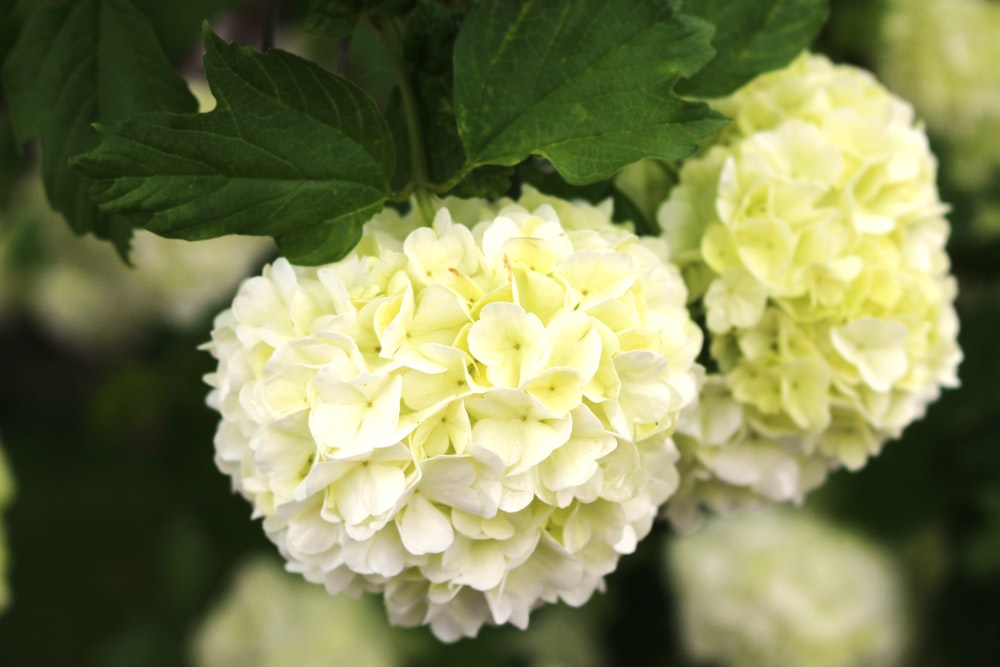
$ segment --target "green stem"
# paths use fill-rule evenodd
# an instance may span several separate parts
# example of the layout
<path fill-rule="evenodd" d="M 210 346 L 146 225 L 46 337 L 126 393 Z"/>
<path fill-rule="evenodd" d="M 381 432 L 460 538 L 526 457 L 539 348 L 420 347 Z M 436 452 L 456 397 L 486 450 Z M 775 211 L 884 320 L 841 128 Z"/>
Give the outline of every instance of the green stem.
<path fill-rule="evenodd" d="M 422 190 L 438 195 L 443 195 L 449 192 L 459 184 L 473 169 L 474 165 L 470 162 L 462 166 L 453 176 L 443 183 L 421 182 L 412 181 L 402 190 L 394 193 L 389 197 L 394 201 L 401 202 L 409 200 L 410 197 Z"/>
<path fill-rule="evenodd" d="M 405 117 L 410 147 L 411 169 L 411 182 L 417 185 L 412 189 L 424 222 L 428 225 L 433 219 L 436 208 L 427 189 L 420 186 L 430 181 L 426 151 L 416 98 L 403 55 L 402 32 L 397 19 L 386 19 L 384 26 L 383 37 L 387 52 L 393 67 L 399 89 Z"/>

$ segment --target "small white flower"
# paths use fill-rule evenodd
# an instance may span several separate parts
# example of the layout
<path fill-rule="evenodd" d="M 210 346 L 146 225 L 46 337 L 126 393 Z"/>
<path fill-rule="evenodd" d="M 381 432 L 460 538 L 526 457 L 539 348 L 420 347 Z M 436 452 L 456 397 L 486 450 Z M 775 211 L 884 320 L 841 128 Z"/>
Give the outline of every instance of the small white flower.
<path fill-rule="evenodd" d="M 223 414 L 216 438 L 217 463 L 265 520 L 264 528 L 295 570 L 333 592 L 383 591 L 391 621 L 405 625 L 427 624 L 444 641 L 475 635 L 484 623 L 526 625 L 532 608 L 560 599 L 580 606 L 649 530 L 658 507 L 677 488 L 676 451 L 669 438 L 681 409 L 694 400 L 701 335 L 685 309 L 686 292 L 678 271 L 664 260 L 665 246 L 642 241 L 610 221 L 610 209 L 548 198 L 529 189 L 519 203 L 445 202 L 430 228 L 419 228 L 394 241 L 378 216 L 357 249 L 341 262 L 318 268 L 293 267 L 281 259 L 244 284 L 229 310 L 219 315 L 209 348 L 219 361 L 209 402 Z"/>

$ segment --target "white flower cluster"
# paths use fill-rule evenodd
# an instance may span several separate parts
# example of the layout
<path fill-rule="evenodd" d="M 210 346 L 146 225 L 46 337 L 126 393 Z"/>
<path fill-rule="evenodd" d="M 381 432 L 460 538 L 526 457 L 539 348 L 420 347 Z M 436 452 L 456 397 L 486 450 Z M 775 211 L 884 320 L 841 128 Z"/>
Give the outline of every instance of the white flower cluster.
<path fill-rule="evenodd" d="M 10 599 L 10 594 L 7 581 L 8 557 L 8 550 L 6 540 L 6 532 L 2 515 L 0 513 L 0 613 L 8 606 Z M 13 478 L 2 447 L 0 445 L 0 512 L 2 512 L 12 500 L 15 489 Z"/>
<path fill-rule="evenodd" d="M 948 164 L 958 183 L 971 188 L 989 184 L 1000 167 L 1000 54 L 1000 5 L 989 0 L 894 0 L 888 3 L 877 59 L 880 74 L 891 88 L 911 101 L 932 132 L 951 144 L 956 159 Z"/>
<path fill-rule="evenodd" d="M 402 664 L 392 632 L 370 600 L 354 600 L 347 598 L 332 598 L 323 591 L 282 570 L 277 562 L 259 557 L 248 560 L 240 566 L 228 591 L 212 610 L 197 631 L 192 642 L 192 663 L 198 667 L 232 667 L 236 666 L 269 667 L 391 667 Z"/>
<path fill-rule="evenodd" d="M 702 305 L 719 375 L 710 377 L 700 409 L 686 416 L 676 439 L 684 457 L 683 487 L 668 511 L 682 524 L 700 503 L 724 510 L 750 502 L 798 501 L 836 465 L 856 469 L 924 412 L 943 386 L 955 386 L 960 352 L 956 343 L 958 324 L 952 303 L 957 292 L 944 248 L 949 229 L 935 183 L 936 164 L 922 129 L 914 125 L 912 109 L 860 69 L 833 65 L 821 56 L 804 54 L 785 69 L 762 76 L 716 106 L 733 118 L 733 125 L 718 144 L 683 165 L 679 185 L 659 210 L 659 220 L 693 295 Z"/>
<path fill-rule="evenodd" d="M 444 641 L 475 635 L 483 623 L 526 625 L 531 608 L 558 599 L 581 605 L 649 530 L 658 508 L 677 486 L 676 451 L 669 438 L 680 410 L 696 397 L 695 359 L 703 337 L 685 309 L 686 291 L 678 271 L 665 261 L 665 243 L 640 239 L 610 222 L 609 209 L 560 201 L 530 192 L 517 203 L 454 202 L 439 210 L 432 226 L 415 229 L 401 242 L 385 231 L 401 221 L 389 211 L 369 225 L 362 243 L 341 262 L 304 269 L 279 260 L 242 285 L 232 307 L 217 318 L 209 349 L 219 359 L 209 403 L 223 414 L 216 438 L 217 464 L 250 501 L 292 569 L 333 592 L 383 591 L 391 621 L 406 626 L 426 624 Z"/>
<path fill-rule="evenodd" d="M 734 667 L 891 667 L 900 664 L 906 643 L 905 607 L 900 573 L 888 555 L 874 544 L 809 515 L 803 511 L 774 510 L 710 520 L 699 533 L 675 539 L 669 547 L 669 569 L 686 650 L 696 659 Z"/>

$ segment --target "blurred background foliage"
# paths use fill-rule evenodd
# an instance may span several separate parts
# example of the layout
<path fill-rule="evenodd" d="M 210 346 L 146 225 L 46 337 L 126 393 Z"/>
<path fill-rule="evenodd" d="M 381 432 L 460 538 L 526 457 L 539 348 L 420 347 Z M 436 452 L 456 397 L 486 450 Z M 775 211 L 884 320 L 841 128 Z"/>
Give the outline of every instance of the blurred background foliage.
<path fill-rule="evenodd" d="M 127 344 L 107 349 L 66 348 L 23 304 L 0 305 L 0 434 L 17 482 L 17 497 L 5 513 L 12 603 L 0 618 L 0 665 L 167 666 L 190 664 L 192 636 L 226 589 L 238 564 L 253 553 L 274 553 L 245 501 L 229 492 L 229 481 L 214 468 L 212 439 L 217 416 L 205 406 L 202 375 L 212 370 L 212 358 L 197 347 L 209 337 L 211 310 L 187 330 L 156 322 Z M 960 288 L 958 303 L 965 359 L 960 372 L 962 388 L 947 392 L 928 414 L 858 474 L 839 472 L 806 502 L 810 508 L 869 537 L 896 557 L 906 583 L 911 635 L 906 664 L 921 667 L 999 664 L 1000 656 L 1000 355 L 997 351 L 1000 305 L 1000 219 L 993 230 L 976 220 L 1000 200 L 999 174 L 973 189 L 954 181 L 952 166 L 964 158 L 941 136 L 946 128 L 930 127 L 930 135 L 941 162 L 942 197 L 952 204 L 953 235 L 949 247 Z M 531 630 L 485 628 L 478 639 L 440 646 L 425 629 L 392 632 L 384 640 L 406 648 L 406 660 L 413 665 L 691 665 L 682 648 L 664 552 L 674 535 L 660 524 L 608 580 L 608 590 L 580 610 L 542 609 L 533 616 Z M 198 66 L 198 25 L 207 16 L 224 36 L 256 44 L 267 16 L 263 4 L 230 0 L 134 1 L 151 16 L 168 53 L 181 69 L 194 74 Z M 62 224 L 13 196 L 16 182 L 32 173 L 35 151 L 16 154 L 4 105 L 0 102 L 0 253 L 4 253 L 0 298 L 35 264 L 46 261 L 37 232 L 23 222 L 30 209 L 47 224 Z M 281 14 L 276 44 L 306 53 L 331 70 L 345 67 L 383 102 L 391 86 L 389 74 L 373 36 L 363 30 L 348 46 L 303 36 L 294 11 Z M 816 48 L 836 59 L 879 71 L 881 24 L 889 0 L 836 0 Z M 25 3 L 1 0 L 0 59 L 4 55 Z M 609 194 L 597 187 L 594 198 Z"/>

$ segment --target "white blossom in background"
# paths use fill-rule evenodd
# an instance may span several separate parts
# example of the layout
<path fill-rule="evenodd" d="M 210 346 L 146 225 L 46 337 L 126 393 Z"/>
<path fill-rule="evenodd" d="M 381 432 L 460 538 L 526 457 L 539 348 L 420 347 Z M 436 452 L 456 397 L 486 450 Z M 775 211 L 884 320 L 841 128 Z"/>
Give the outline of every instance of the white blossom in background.
<path fill-rule="evenodd" d="M 892 0 L 888 3 L 881 30 L 881 43 L 876 53 L 878 71 L 889 87 L 912 102 L 931 131 L 950 145 L 955 157 L 948 165 L 956 181 L 965 187 L 976 188 L 992 183 L 1000 166 L 1000 51 L 1000 5 L 989 0 Z"/>
<path fill-rule="evenodd" d="M 273 251 L 273 243 L 267 238 L 231 236 L 195 242 L 164 238 L 143 230 L 136 230 L 132 238 L 131 267 L 125 265 L 110 243 L 90 236 L 76 237 L 60 219 L 45 219 L 43 239 L 46 258 L 25 278 L 23 293 L 27 309 L 53 337 L 70 347 L 84 349 L 109 349 L 132 341 L 151 325 L 160 322 L 182 329 L 196 325 L 209 309 L 232 294 L 240 281 L 258 267 Z"/>
<path fill-rule="evenodd" d="M 10 593 L 7 580 L 8 562 L 8 550 L 5 524 L 2 513 L 10 503 L 14 495 L 15 489 L 13 477 L 1 444 L 0 445 L 0 614 L 6 609 L 10 602 Z"/>
<path fill-rule="evenodd" d="M 957 386 L 958 324 L 953 306 L 956 290 L 944 249 L 949 229 L 935 183 L 936 162 L 908 104 L 891 94 L 863 69 L 833 65 L 821 56 L 803 54 L 786 69 L 763 75 L 715 106 L 734 119 L 718 144 L 683 165 L 678 186 L 659 210 L 659 223 L 707 324 L 711 355 L 719 370 L 708 378 L 703 402 L 683 417 L 676 440 L 682 454 L 682 487 L 667 510 L 677 524 L 688 525 L 701 505 L 725 511 L 743 505 L 802 500 L 804 494 L 822 482 L 828 469 L 841 466 L 856 470 L 923 412 L 944 387 Z"/>
<path fill-rule="evenodd" d="M 367 599 L 333 598 L 317 587 L 309 585 L 296 575 L 284 572 L 278 562 L 269 558 L 255 557 L 240 565 L 227 592 L 215 605 L 196 632 L 191 643 L 192 662 L 197 667 L 391 667 L 403 664 L 391 631 L 377 608 Z"/>
<path fill-rule="evenodd" d="M 484 623 L 526 626 L 531 609 L 558 599 L 579 606 L 603 585 L 603 579 L 649 530 L 658 508 L 677 487 L 676 451 L 670 439 L 679 411 L 696 397 L 695 359 L 703 338 L 685 309 L 686 291 L 677 270 L 665 261 L 666 244 L 656 239 L 640 239 L 610 222 L 610 207 L 560 201 L 530 191 L 518 202 L 447 201 L 430 227 L 416 228 L 401 241 L 388 232 L 398 215 L 388 211 L 367 226 L 362 243 L 342 261 L 321 267 L 294 267 L 282 258 L 242 285 L 232 307 L 218 316 L 208 348 L 219 361 L 208 402 L 223 415 L 215 440 L 217 463 L 264 520 L 264 529 L 295 571 L 335 592 L 383 591 L 391 621 L 402 626 L 426 624 L 445 642 L 476 634 Z"/>
<path fill-rule="evenodd" d="M 897 564 L 878 545 L 801 511 L 772 509 L 750 514 L 711 519 L 699 533 L 674 539 L 669 545 L 668 571 L 680 622 L 682 643 L 693 658 L 726 667 L 892 667 L 901 664 L 907 638 L 903 586 Z"/>

